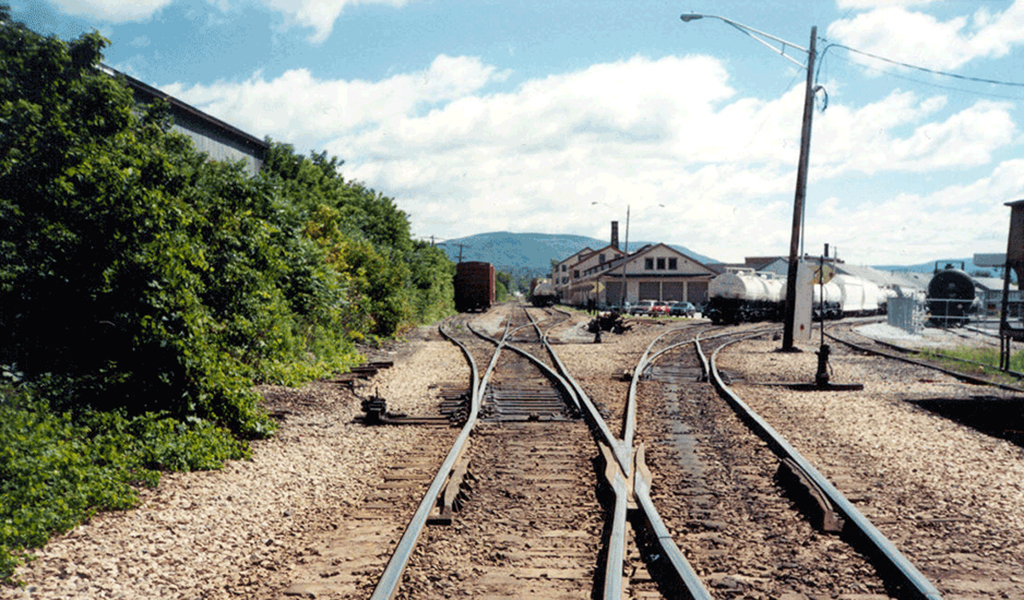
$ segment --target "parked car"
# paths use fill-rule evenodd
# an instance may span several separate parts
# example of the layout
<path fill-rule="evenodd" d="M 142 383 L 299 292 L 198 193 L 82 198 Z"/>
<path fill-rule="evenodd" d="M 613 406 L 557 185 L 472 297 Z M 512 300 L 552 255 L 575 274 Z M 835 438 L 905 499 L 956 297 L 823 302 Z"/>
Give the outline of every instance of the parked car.
<path fill-rule="evenodd" d="M 653 307 L 658 303 L 654 300 L 641 300 L 640 302 L 629 307 L 629 314 L 634 315 L 647 315 L 652 314 Z"/>
<path fill-rule="evenodd" d="M 681 302 L 676 302 L 670 305 L 670 315 L 677 316 L 694 317 L 697 311 L 696 307 L 691 302 L 679 301 Z"/>
<path fill-rule="evenodd" d="M 670 312 L 670 307 L 668 303 L 658 301 L 650 309 L 648 314 L 651 316 L 669 316 Z"/>

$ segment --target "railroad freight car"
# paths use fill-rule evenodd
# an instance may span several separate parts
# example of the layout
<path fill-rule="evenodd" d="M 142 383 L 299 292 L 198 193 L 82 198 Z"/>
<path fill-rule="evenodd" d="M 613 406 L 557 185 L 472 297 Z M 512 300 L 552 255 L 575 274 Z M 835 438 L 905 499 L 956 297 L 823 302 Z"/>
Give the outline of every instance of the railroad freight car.
<path fill-rule="evenodd" d="M 835 276 L 832 281 L 836 283 L 841 292 L 841 316 L 864 316 L 881 314 L 887 297 L 878 286 L 874 283 L 858 277 L 840 274 Z"/>
<path fill-rule="evenodd" d="M 751 269 L 731 269 L 711 279 L 708 285 L 709 302 L 705 314 L 714 324 L 767 320 L 777 320 L 781 318 L 785 289 L 785 278 L 776 276 L 770 273 L 758 272 Z"/>
<path fill-rule="evenodd" d="M 705 315 L 714 323 L 734 323 L 765 320 L 782 320 L 785 311 L 786 291 L 786 277 L 745 269 L 731 269 L 724 273 L 711 279 L 708 286 L 709 302 Z M 883 313 L 887 296 L 875 283 L 857 277 L 848 275 L 837 275 L 824 286 L 816 285 L 811 290 L 815 320 L 879 314 Z"/>
<path fill-rule="evenodd" d="M 963 269 L 956 269 L 952 264 L 948 264 L 942 269 L 938 269 L 938 264 L 927 289 L 927 303 L 930 315 L 929 323 L 936 327 L 956 327 L 964 325 L 978 308 L 980 303 L 976 296 L 974 281 Z"/>
<path fill-rule="evenodd" d="M 495 302 L 495 269 L 490 263 L 482 262 L 461 262 L 456 265 L 456 271 L 454 282 L 455 307 L 458 312 L 487 311 Z"/>
<path fill-rule="evenodd" d="M 555 288 L 550 279 L 537 278 L 531 282 L 530 295 L 530 302 L 537 307 L 545 307 L 552 306 L 559 301 L 559 297 Z"/>

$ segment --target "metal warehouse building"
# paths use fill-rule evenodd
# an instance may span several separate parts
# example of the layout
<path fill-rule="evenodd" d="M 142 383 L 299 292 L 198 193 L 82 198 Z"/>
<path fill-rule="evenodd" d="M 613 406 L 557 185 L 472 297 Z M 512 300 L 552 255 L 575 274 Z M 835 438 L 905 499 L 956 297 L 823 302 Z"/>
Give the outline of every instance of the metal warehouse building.
<path fill-rule="evenodd" d="M 197 109 L 166 93 L 126 74 L 102 64 L 99 69 L 110 76 L 123 78 L 132 91 L 136 105 L 148 105 L 159 99 L 165 99 L 170 105 L 170 114 L 173 121 L 172 130 L 189 136 L 198 150 L 206 153 L 211 160 L 228 162 L 244 161 L 246 171 L 253 176 L 261 170 L 270 144 L 233 126 Z"/>

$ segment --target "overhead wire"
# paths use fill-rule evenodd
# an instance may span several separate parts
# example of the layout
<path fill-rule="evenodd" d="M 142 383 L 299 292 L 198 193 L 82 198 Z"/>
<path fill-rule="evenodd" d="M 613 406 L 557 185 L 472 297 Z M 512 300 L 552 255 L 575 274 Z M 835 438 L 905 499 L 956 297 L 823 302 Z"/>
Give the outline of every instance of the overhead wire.
<path fill-rule="evenodd" d="M 931 74 L 937 76 L 948 77 L 965 81 L 1018 88 L 1024 88 L 1024 83 L 969 76 L 914 65 L 867 52 L 841 44 L 828 42 L 826 38 L 818 38 L 827 44 L 819 56 L 819 60 L 816 71 L 815 80 L 819 77 L 826 53 L 830 48 L 834 47 L 894 65 Z M 997 98 L 1018 100 L 1021 96 L 1000 94 L 941 84 L 925 81 L 859 62 L 855 63 L 851 59 L 839 58 L 868 70 L 921 85 L 961 93 Z"/>
<path fill-rule="evenodd" d="M 842 44 L 834 43 L 829 43 L 829 46 L 837 47 L 855 53 L 903 67 L 917 70 L 937 75 L 975 82 L 1024 88 L 1024 83 L 999 80 L 968 76 L 949 72 L 941 71 L 898 61 L 863 51 Z"/>

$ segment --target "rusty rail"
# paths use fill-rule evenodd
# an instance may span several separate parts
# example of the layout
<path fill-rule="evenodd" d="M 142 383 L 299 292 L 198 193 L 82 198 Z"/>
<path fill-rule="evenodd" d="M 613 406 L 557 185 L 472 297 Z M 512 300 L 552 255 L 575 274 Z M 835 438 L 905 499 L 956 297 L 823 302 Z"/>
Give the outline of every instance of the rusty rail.
<path fill-rule="evenodd" d="M 713 383 L 720 394 L 761 439 L 782 459 L 789 459 L 800 467 L 824 493 L 842 515 L 858 532 L 870 550 L 898 575 L 913 593 L 914 597 L 929 600 L 941 600 L 941 595 L 931 582 L 837 489 L 772 427 L 725 384 L 717 370 L 716 359 L 719 351 L 731 344 L 762 335 L 758 333 L 753 335 L 739 338 L 721 345 L 713 352 L 710 358 L 706 357 L 698 342 L 698 353 L 703 364 L 707 367 Z"/>
<path fill-rule="evenodd" d="M 481 396 L 500 353 L 501 347 L 497 348 L 483 377 L 478 377 L 479 371 L 474 359 L 466 346 L 446 332 L 442 325 L 438 328 L 442 336 L 459 346 L 471 367 L 471 406 L 469 415 L 465 424 L 405 531 L 380 578 L 370 600 L 391 600 L 397 593 L 402 576 L 418 540 L 427 522 L 434 505 L 459 456 L 460 455 L 477 420 L 481 402 Z"/>

